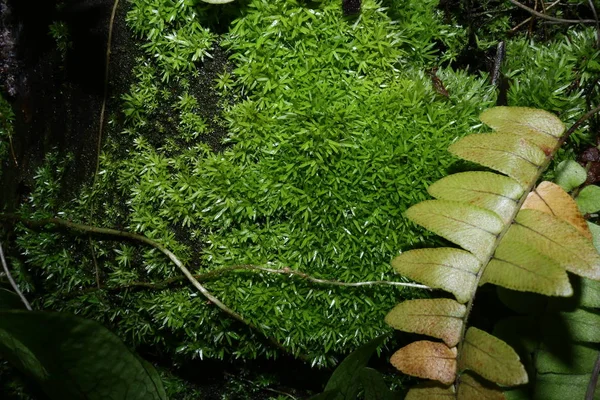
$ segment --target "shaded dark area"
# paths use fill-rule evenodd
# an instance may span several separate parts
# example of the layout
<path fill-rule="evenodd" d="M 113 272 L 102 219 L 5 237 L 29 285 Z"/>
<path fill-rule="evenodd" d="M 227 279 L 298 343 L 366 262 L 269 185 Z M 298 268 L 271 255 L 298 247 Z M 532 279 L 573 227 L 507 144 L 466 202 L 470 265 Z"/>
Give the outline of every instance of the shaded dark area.
<path fill-rule="evenodd" d="M 91 177 L 95 166 L 99 116 L 103 95 L 107 30 L 113 0 L 70 1 L 58 11 L 55 2 L 42 0 L 7 0 L 8 13 L 3 16 L 3 23 L 14 42 L 14 61 L 10 71 L 3 75 L 2 90 L 12 104 L 15 114 L 15 127 L 14 147 L 17 163 L 8 162 L 3 165 L 1 205 L 8 210 L 13 210 L 23 196 L 27 195 L 32 177 L 48 152 L 55 148 L 62 155 L 70 153 L 75 156 L 67 177 L 65 198 L 75 193 L 81 184 Z M 125 10 L 121 8 L 114 28 L 111 68 L 121 72 L 112 74 L 108 90 L 108 100 L 113 94 L 111 87 L 123 88 L 137 52 L 123 22 Z M 58 20 L 66 22 L 72 44 L 67 51 L 64 62 L 49 31 L 51 23 Z M 14 90 L 10 90 L 9 76 L 14 77 Z"/>

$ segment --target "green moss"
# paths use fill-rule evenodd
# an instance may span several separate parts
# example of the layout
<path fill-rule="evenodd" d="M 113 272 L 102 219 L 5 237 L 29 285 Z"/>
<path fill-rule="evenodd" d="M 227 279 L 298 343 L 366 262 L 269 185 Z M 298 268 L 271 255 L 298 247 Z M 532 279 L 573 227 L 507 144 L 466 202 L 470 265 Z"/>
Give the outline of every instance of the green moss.
<path fill-rule="evenodd" d="M 199 10 L 194 1 L 188 0 L 131 0 L 132 6 L 127 16 L 127 21 L 137 35 L 147 40 L 143 47 L 148 55 L 153 58 L 161 69 L 161 77 L 163 81 L 168 81 L 184 72 L 192 71 L 196 62 L 201 61 L 210 56 L 209 51 L 216 36 L 198 22 Z"/>
<path fill-rule="evenodd" d="M 0 163 L 4 164 L 9 162 L 9 157 L 11 150 L 11 141 L 13 133 L 14 114 L 11 105 L 0 95 Z M 0 177 L 2 172 L 0 168 Z"/>
<path fill-rule="evenodd" d="M 442 66 L 437 73 L 451 95 L 447 98 L 435 93 L 428 72 L 433 64 L 453 59 L 464 42 L 465 32 L 442 22 L 434 1 L 393 3 L 388 10 L 372 0 L 365 0 L 359 18 L 343 18 L 339 0 L 305 3 L 289 0 L 251 0 L 220 43 L 230 52 L 231 66 L 224 67 L 213 86 L 222 93 L 223 115 L 205 115 L 204 92 L 194 87 L 195 74 L 182 74 L 176 84 L 161 83 L 159 78 L 187 71 L 195 60 L 175 42 L 163 42 L 168 29 L 186 29 L 197 8 L 185 2 L 134 0 L 129 17 L 132 27 L 154 46 L 136 70 L 136 81 L 123 98 L 125 121 L 107 138 L 96 188 L 85 190 L 75 204 L 57 204 L 56 158 L 38 176 L 36 190 L 24 210 L 29 214 L 63 212 L 69 219 L 141 233 L 167 246 L 196 273 L 239 264 L 294 268 L 319 278 L 352 282 L 395 278 L 388 263 L 400 251 L 431 242 L 431 236 L 407 221 L 402 213 L 411 205 L 427 198 L 426 187 L 453 168 L 455 161 L 446 150 L 450 143 L 478 128 L 478 113 L 495 103 L 495 93 L 485 74 L 474 76 Z M 259 334 L 231 320 L 189 286 L 149 290 L 94 291 L 94 268 L 87 240 L 74 240 L 56 232 L 40 234 L 22 230 L 19 243 L 28 263 L 26 270 L 43 282 L 45 305 L 91 315 L 112 326 L 132 344 L 151 344 L 175 358 L 241 358 L 276 357 L 279 353 Z M 244 271 L 204 282 L 209 291 L 296 354 L 306 354 L 318 365 L 334 364 L 336 357 L 388 329 L 382 318 L 400 299 L 426 295 L 420 291 L 385 286 L 354 288 L 320 286 L 286 276 Z M 529 61 L 534 47 L 520 38 L 509 43 L 508 71 L 513 83 L 509 97 L 510 105 L 530 105 L 564 112 L 567 121 L 583 109 L 583 96 L 564 87 L 589 55 L 589 33 L 582 33 L 581 45 L 535 47 L 541 61 Z M 139 245 L 94 241 L 102 284 L 114 288 L 140 281 L 163 281 L 180 273 L 160 252 Z M 227 121 L 226 150 L 215 153 L 205 140 L 215 134 L 215 119 Z M 90 291 L 64 302 L 61 295 L 83 287 Z M 182 65 L 163 55 L 173 51 L 187 60 Z M 195 46 L 208 49 L 204 35 Z M 546 62 L 556 62 L 556 71 L 547 69 Z M 148 24 L 155 9 L 163 10 Z M 88 216 L 92 200 L 95 214 Z"/>

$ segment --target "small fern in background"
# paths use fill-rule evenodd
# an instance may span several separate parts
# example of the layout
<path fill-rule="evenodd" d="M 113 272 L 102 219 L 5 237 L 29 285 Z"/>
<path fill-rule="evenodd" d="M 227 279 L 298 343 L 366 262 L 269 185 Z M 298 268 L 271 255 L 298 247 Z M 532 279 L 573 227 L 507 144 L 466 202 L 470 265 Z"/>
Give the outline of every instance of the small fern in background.
<path fill-rule="evenodd" d="M 600 333 L 597 328 L 600 324 L 600 317 L 597 312 L 600 307 L 600 282 L 578 277 L 571 277 L 574 294 L 568 299 L 550 298 L 531 293 L 524 293 L 498 288 L 499 299 L 508 307 L 519 315 L 505 319 L 496 324 L 494 333 L 509 343 L 518 351 L 528 372 L 530 383 L 526 386 L 505 392 L 507 399 L 557 400 L 570 398 L 575 399 L 600 399 L 600 392 L 592 393 L 594 386 L 592 379 L 597 373 L 599 351 Z M 580 211 L 585 214 L 596 215 L 600 210 L 599 186 L 589 185 L 582 188 L 586 181 L 588 171 L 575 161 L 562 161 L 557 167 L 555 182 L 574 197 Z M 600 252 L 600 226 L 587 221 L 596 249 Z"/>
<path fill-rule="evenodd" d="M 500 386 L 514 386 L 528 383 L 529 377 L 515 350 L 498 338 L 467 324 L 478 287 L 488 282 L 517 291 L 537 293 L 548 296 L 573 296 L 573 289 L 566 271 L 589 279 L 600 280 L 600 256 L 594 247 L 591 233 L 574 200 L 559 186 L 550 182 L 536 183 L 566 138 L 562 122 L 549 112 L 527 108 L 495 107 L 481 114 L 481 120 L 494 129 L 494 133 L 469 135 L 450 146 L 450 151 L 461 159 L 478 163 L 504 175 L 486 171 L 464 172 L 448 176 L 430 186 L 428 192 L 437 199 L 422 202 L 406 210 L 407 217 L 462 248 L 417 249 L 405 252 L 391 262 L 397 272 L 412 279 L 452 293 L 457 301 L 448 298 L 408 300 L 398 305 L 386 316 L 387 323 L 399 330 L 428 335 L 443 340 L 439 342 L 423 340 L 412 343 L 397 351 L 390 360 L 396 368 L 407 374 L 437 381 L 411 389 L 406 399 L 450 398 L 463 399 L 504 399 Z"/>

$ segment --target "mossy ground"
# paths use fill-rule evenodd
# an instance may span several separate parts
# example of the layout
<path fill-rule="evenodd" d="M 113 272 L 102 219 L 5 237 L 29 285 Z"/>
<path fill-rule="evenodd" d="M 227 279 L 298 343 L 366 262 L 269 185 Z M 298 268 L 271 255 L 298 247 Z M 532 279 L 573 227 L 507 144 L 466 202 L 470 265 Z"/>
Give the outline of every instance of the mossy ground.
<path fill-rule="evenodd" d="M 84 186 L 72 201 L 60 197 L 65 178 L 76 166 L 61 151 L 50 153 L 35 176 L 35 187 L 20 211 L 27 217 L 57 216 L 94 225 L 128 230 L 146 235 L 174 251 L 196 274 L 240 264 L 295 269 L 319 278 L 349 282 L 402 279 L 393 275 L 388 262 L 400 251 L 432 244 L 432 237 L 402 217 L 407 207 L 426 198 L 426 186 L 460 165 L 445 149 L 455 140 L 479 128 L 478 114 L 495 103 L 497 94 L 485 71 L 469 68 L 461 58 L 472 43 L 473 33 L 451 13 L 444 13 L 436 1 L 363 1 L 359 17 L 342 17 L 341 1 L 248 0 L 218 7 L 190 1 L 132 0 L 128 4 L 127 22 L 142 44 L 127 88 L 114 86 L 114 111 L 110 116 L 95 187 Z M 400 300 L 428 295 L 423 291 L 382 286 L 355 288 L 318 285 L 281 275 L 251 272 L 231 273 L 205 283 L 211 292 L 262 330 L 257 332 L 227 317 L 186 284 L 142 290 L 117 289 L 140 282 L 159 282 L 178 276 L 178 270 L 158 252 L 136 244 L 76 238 L 64 232 L 35 232 L 19 228 L 11 261 L 19 282 L 38 307 L 73 312 L 103 321 L 129 343 L 149 355 L 178 365 L 192 359 L 250 360 L 281 357 L 281 352 L 264 341 L 264 333 L 282 343 L 293 355 L 305 355 L 317 366 L 330 366 L 355 347 L 388 329 L 382 318 Z M 590 63 L 597 54 L 592 29 L 575 28 L 555 32 L 551 42 L 517 36 L 508 40 L 504 72 L 509 81 L 508 104 L 538 107 L 557 112 L 567 124 L 585 112 L 590 97 L 598 94 L 588 87 L 597 72 Z M 488 55 L 512 23 L 508 15 L 479 34 L 475 46 Z M 434 66 L 450 96 L 446 97 L 435 91 L 430 73 Z M 113 290 L 97 290 L 92 245 L 103 286 Z M 591 140 L 580 132 L 573 143 Z M 179 393 L 173 377 L 173 393 Z"/>

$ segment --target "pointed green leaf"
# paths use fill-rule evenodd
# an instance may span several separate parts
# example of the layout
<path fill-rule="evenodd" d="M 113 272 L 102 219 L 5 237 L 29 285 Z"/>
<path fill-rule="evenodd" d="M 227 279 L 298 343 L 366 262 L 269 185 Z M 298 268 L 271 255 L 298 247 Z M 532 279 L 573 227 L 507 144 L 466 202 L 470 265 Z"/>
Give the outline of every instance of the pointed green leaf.
<path fill-rule="evenodd" d="M 525 187 L 529 186 L 538 176 L 541 168 L 546 159 L 546 154 L 536 146 L 521 137 L 510 134 L 492 134 L 473 134 L 464 137 L 450 146 L 448 150 L 460 158 L 477 163 L 503 173 L 516 180 Z"/>
<path fill-rule="evenodd" d="M 500 216 L 505 223 L 509 222 L 513 216 L 520 198 L 523 194 L 523 188 L 513 179 L 496 173 L 475 171 L 459 173 L 447 176 L 429 186 L 428 191 L 432 196 L 438 199 L 465 202 L 487 209 L 494 212 Z"/>
<path fill-rule="evenodd" d="M 463 324 L 463 318 L 466 312 L 466 307 L 462 304 L 450 299 L 419 299 L 405 301 L 399 304 L 386 315 L 385 321 L 394 328 L 402 331 L 422 334 L 427 335 L 441 339 L 450 347 L 454 347 L 458 342 Z"/>
<path fill-rule="evenodd" d="M 535 392 L 533 400 L 551 400 L 584 399 L 586 394 L 587 388 L 590 381 L 591 373 L 579 375 L 549 374 L 541 374 L 537 376 L 536 381 Z M 597 384 L 594 400 L 600 400 L 600 388 Z"/>
<path fill-rule="evenodd" d="M 557 262 L 564 268 L 578 275 L 592 279 L 600 280 L 600 256 L 589 239 L 585 238 L 577 229 L 570 224 L 546 213 L 536 210 L 521 210 L 518 214 L 514 223 L 509 229 L 505 238 L 513 242 L 527 243 L 527 245 Z"/>
<path fill-rule="evenodd" d="M 7 361 L 14 367 L 28 375 L 35 381 L 40 382 L 45 382 L 48 378 L 50 374 L 35 354 L 23 343 L 7 331 L 0 328 L 0 356 Z"/>
<path fill-rule="evenodd" d="M 504 400 L 505 396 L 498 386 L 468 372 L 461 374 L 458 389 L 457 400 Z"/>
<path fill-rule="evenodd" d="M 442 385 L 437 382 L 424 382 L 410 389 L 405 398 L 405 400 L 456 400 L 456 395 L 453 386 L 446 386 Z"/>
<path fill-rule="evenodd" d="M 484 271 L 480 284 L 490 283 L 510 289 L 520 291 L 534 292 L 551 296 L 571 296 L 573 291 L 566 272 L 558 263 L 538 252 L 528 247 L 526 243 L 510 241 L 505 238 L 500 244 Z"/>
<path fill-rule="evenodd" d="M 427 379 L 435 380 L 447 385 L 453 383 L 456 377 L 456 348 L 449 349 L 444 343 L 425 341 L 418 341 L 409 344 L 395 352 L 390 359 L 391 364 L 402 372 L 406 374 Z"/>
<path fill-rule="evenodd" d="M 581 306 L 593 308 L 600 308 L 600 281 L 589 280 L 585 278 L 581 278 L 580 290 L 581 290 L 580 294 L 579 303 Z"/>
<path fill-rule="evenodd" d="M 536 355 L 536 370 L 542 374 L 550 373 L 573 374 L 586 374 L 593 370 L 598 354 L 598 349 L 594 346 L 589 345 L 572 343 L 563 339 L 557 345 L 550 348 L 542 343 L 542 344 Z"/>
<path fill-rule="evenodd" d="M 514 349 L 501 340 L 485 332 L 471 326 L 467 331 L 462 352 L 460 370 L 467 369 L 471 370 L 488 380 L 506 386 L 511 386 L 523 384 L 528 382 L 527 374 L 517 354 Z"/>
<path fill-rule="evenodd" d="M 498 132 L 523 136 L 528 140 L 537 145 L 548 154 L 552 153 L 565 129 L 563 123 L 555 115 L 543 110 L 523 107 L 493 107 L 483 112 L 480 117 L 480 120 Z"/>
<path fill-rule="evenodd" d="M 474 289 L 476 275 L 480 268 L 480 263 L 470 252 L 454 248 L 432 248 L 430 249 L 418 249 L 405 252 L 393 259 L 391 263 L 396 272 L 411 279 L 431 287 L 445 290 L 453 294 L 460 303 L 466 303 L 471 296 Z"/>
<path fill-rule="evenodd" d="M 559 317 L 555 316 L 549 316 L 545 322 L 545 329 L 552 331 L 557 331 L 556 324 L 567 326 L 571 340 L 575 341 L 600 343 L 600 316 L 595 312 L 588 311 L 583 309 L 576 309 L 575 311 L 569 312 L 563 312 L 559 313 Z"/>
<path fill-rule="evenodd" d="M 22 352 L 15 353 L 11 348 L 10 343 L 19 342 L 29 355 L 35 357 L 40 367 L 32 370 L 26 367 L 31 364 L 21 362 L 16 365 L 26 373 L 32 375 L 43 390 L 53 399 L 84 398 L 92 400 L 97 399 L 121 398 L 146 400 L 159 399 L 166 399 L 166 394 L 155 372 L 149 372 L 149 364 L 144 364 L 112 333 L 96 322 L 67 314 L 12 310 L 0 312 L 0 352 L 9 358 L 22 358 Z M 40 368 L 45 368 L 49 374 L 41 379 L 39 375 Z"/>
<path fill-rule="evenodd" d="M 324 392 L 339 390 L 343 399 L 351 399 L 356 398 L 359 390 L 359 376 L 362 369 L 366 366 L 374 351 L 389 337 L 389 332 L 371 340 L 358 348 L 345 358 L 334 371 L 325 387 Z"/>
<path fill-rule="evenodd" d="M 565 160 L 560 162 L 556 168 L 556 175 L 554 181 L 566 191 L 569 192 L 583 184 L 587 178 L 587 171 L 580 164 L 572 160 Z"/>
<path fill-rule="evenodd" d="M 587 214 L 595 213 L 600 211 L 600 187 L 595 185 L 589 185 L 582 189 L 576 199 L 577 204 L 582 213 Z"/>
<path fill-rule="evenodd" d="M 394 393 L 390 391 L 382 376 L 378 371 L 371 368 L 363 368 L 360 373 L 360 378 L 364 391 L 364 400 L 394 400 Z"/>
<path fill-rule="evenodd" d="M 464 203 L 444 200 L 428 200 L 417 204 L 409 208 L 406 213 L 408 218 L 435 233 L 471 252 L 480 260 L 486 259 L 495 245 L 496 240 L 503 227 L 502 221 L 498 215 L 488 210 Z"/>

